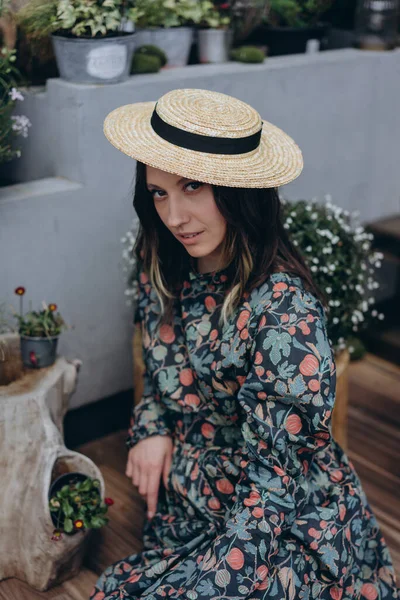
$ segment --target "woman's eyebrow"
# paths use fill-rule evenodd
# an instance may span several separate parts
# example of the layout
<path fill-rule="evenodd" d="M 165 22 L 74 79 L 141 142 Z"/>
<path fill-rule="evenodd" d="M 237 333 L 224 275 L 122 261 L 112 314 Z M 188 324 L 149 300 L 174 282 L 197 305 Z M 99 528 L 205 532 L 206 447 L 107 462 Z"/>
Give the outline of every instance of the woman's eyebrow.
<path fill-rule="evenodd" d="M 147 187 L 148 189 L 153 188 L 160 189 L 164 189 L 160 186 L 155 184 L 149 183 L 148 182 Z M 192 181 L 188 178 L 183 177 L 177 181 L 176 184 L 176 185 L 180 185 L 182 183 L 186 181 Z"/>

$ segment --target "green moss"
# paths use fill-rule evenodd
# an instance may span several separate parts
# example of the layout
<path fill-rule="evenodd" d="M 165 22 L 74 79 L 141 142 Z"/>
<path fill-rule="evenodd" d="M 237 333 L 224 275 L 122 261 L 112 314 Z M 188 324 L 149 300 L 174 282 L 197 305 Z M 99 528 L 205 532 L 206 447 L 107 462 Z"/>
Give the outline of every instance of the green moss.
<path fill-rule="evenodd" d="M 159 57 L 150 55 L 140 54 L 135 53 L 132 60 L 131 67 L 131 74 L 135 74 L 156 73 L 161 69 L 161 62 Z"/>
<path fill-rule="evenodd" d="M 252 46 L 242 46 L 242 47 L 235 49 L 231 51 L 231 59 L 235 61 L 246 63 L 262 63 L 265 58 L 263 51 L 256 47 Z"/>
<path fill-rule="evenodd" d="M 167 57 L 163 50 L 162 50 L 158 47 L 154 45 L 142 45 L 142 46 L 138 48 L 135 52 L 135 54 L 154 56 L 158 57 L 160 59 L 161 65 L 162 67 L 166 65 L 167 61 Z"/>

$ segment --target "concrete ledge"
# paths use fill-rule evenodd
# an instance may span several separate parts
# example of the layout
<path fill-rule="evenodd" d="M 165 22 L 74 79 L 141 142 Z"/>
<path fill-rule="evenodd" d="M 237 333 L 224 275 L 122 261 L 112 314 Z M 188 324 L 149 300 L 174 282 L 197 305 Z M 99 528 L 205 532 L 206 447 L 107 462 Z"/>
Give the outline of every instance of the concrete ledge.
<path fill-rule="evenodd" d="M 52 177 L 29 182 L 12 185 L 0 188 L 0 204 L 4 204 L 24 200 L 28 200 L 34 197 L 41 197 L 52 194 L 75 191 L 83 187 L 81 184 L 64 179 L 60 177 Z"/>

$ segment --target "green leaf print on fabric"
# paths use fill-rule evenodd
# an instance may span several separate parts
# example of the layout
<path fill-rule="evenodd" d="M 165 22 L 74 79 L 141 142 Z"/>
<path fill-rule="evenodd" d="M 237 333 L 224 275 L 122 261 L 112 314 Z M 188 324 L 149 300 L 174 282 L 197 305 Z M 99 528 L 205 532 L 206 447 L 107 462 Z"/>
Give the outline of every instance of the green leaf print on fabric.
<path fill-rule="evenodd" d="M 288 357 L 290 353 L 290 349 L 291 339 L 290 335 L 284 332 L 281 333 L 275 330 L 272 330 L 267 332 L 267 338 L 263 342 L 263 349 L 266 350 L 271 348 L 270 357 L 273 364 L 276 365 L 280 362 L 282 357 L 281 353 L 286 357 Z"/>

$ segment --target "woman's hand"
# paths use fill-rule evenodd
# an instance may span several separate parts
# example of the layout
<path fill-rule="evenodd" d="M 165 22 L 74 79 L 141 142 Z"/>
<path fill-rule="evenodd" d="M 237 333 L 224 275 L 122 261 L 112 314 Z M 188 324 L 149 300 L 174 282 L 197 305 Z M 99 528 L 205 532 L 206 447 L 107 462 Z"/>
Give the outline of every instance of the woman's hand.
<path fill-rule="evenodd" d="M 129 451 L 125 474 L 132 479 L 133 485 L 137 487 L 141 496 L 146 499 L 149 519 L 153 517 L 156 510 L 160 480 L 162 475 L 165 487 L 167 488 L 168 475 L 171 467 L 173 447 L 173 439 L 169 436 L 165 436 L 155 435 L 140 441 L 133 447 Z"/>

